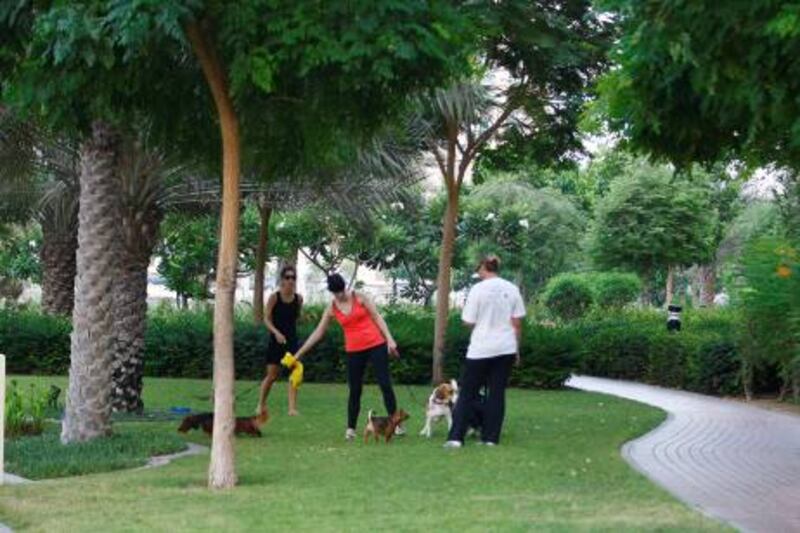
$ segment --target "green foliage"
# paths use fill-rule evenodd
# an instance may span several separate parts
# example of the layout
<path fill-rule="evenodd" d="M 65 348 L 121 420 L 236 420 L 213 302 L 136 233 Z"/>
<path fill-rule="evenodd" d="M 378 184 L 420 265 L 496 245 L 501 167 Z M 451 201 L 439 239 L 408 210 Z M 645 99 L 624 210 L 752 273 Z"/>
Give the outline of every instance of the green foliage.
<path fill-rule="evenodd" d="M 204 299 L 209 297 L 209 286 L 214 275 L 219 237 L 218 230 L 219 219 L 216 214 L 195 216 L 169 212 L 161 223 L 161 238 L 156 250 L 156 255 L 159 259 L 158 273 L 165 281 L 168 288 L 185 298 Z"/>
<path fill-rule="evenodd" d="M 584 275 L 594 293 L 596 304 L 603 308 L 612 308 L 619 309 L 636 301 L 643 289 L 642 283 L 639 277 L 635 274 L 630 273 L 608 272 L 585 273 Z"/>
<path fill-rule="evenodd" d="M 488 252 L 496 253 L 502 260 L 503 270 L 522 287 L 524 293 L 530 294 L 535 292 L 553 275 L 564 270 L 577 255 L 583 223 L 582 215 L 569 199 L 559 192 L 552 189 L 537 189 L 513 176 L 495 176 L 493 180 L 476 187 L 465 199 L 460 231 L 470 243 L 468 268 L 473 268 L 479 256 Z"/>
<path fill-rule="evenodd" d="M 41 266 L 39 262 L 39 250 L 41 246 L 41 232 L 36 228 L 0 227 L 0 279 L 4 278 L 9 280 L 41 282 Z"/>
<path fill-rule="evenodd" d="M 599 267 L 610 269 L 621 268 L 638 273 L 644 277 L 650 276 L 659 268 L 705 262 L 712 252 L 714 214 L 709 204 L 708 191 L 704 186 L 675 178 L 668 168 L 640 162 L 628 170 L 627 175 L 612 184 L 609 194 L 597 205 L 596 217 L 589 239 L 592 258 Z"/>
<path fill-rule="evenodd" d="M 612 39 L 612 22 L 603 16 L 587 0 L 572 0 L 556 3 L 513 0 L 501 2 L 471 4 L 464 9 L 474 17 L 477 37 L 476 42 L 482 49 L 477 54 L 485 61 L 486 69 L 509 72 L 511 80 L 504 89 L 509 100 L 514 102 L 527 117 L 522 120 L 509 120 L 492 147 L 481 147 L 478 168 L 479 177 L 486 171 L 515 171 L 532 166 L 566 168 L 574 164 L 572 156 L 583 149 L 577 134 L 577 124 L 581 110 L 593 93 L 593 83 L 606 66 L 606 54 Z"/>
<path fill-rule="evenodd" d="M 17 380 L 12 379 L 6 391 L 5 412 L 5 430 L 8 438 L 41 434 L 44 429 L 45 415 L 48 402 L 49 392 L 30 383 L 27 393 L 20 390 Z"/>
<path fill-rule="evenodd" d="M 771 365 L 780 369 L 782 379 L 787 386 L 795 382 L 795 388 L 800 381 L 800 375 L 797 371 L 797 358 L 800 353 L 800 276 L 800 251 L 787 240 L 774 237 L 762 237 L 754 240 L 746 247 L 740 266 L 740 284 L 736 292 L 745 326 L 742 331 L 742 355 L 748 365 L 748 370 Z"/>
<path fill-rule="evenodd" d="M 548 282 L 543 296 L 543 300 L 548 309 L 557 317 L 563 320 L 572 320 L 583 317 L 593 305 L 595 296 L 591 286 L 583 275 L 568 273 L 556 275 Z"/>
<path fill-rule="evenodd" d="M 0 345 L 7 358 L 7 370 L 8 374 L 23 373 L 48 374 L 61 374 L 67 371 L 69 363 L 70 339 L 71 326 L 68 318 L 55 315 L 48 315 L 30 308 L 12 310 L 0 310 Z"/>
<path fill-rule="evenodd" d="M 64 445 L 60 442 L 57 425 L 50 425 L 45 433 L 37 436 L 12 439 L 6 445 L 6 470 L 33 480 L 85 475 L 116 470 L 144 466 L 152 456 L 178 452 L 186 447 L 184 440 L 172 430 L 165 432 L 163 427 L 151 427 L 155 424 L 117 424 L 114 435 L 86 442 Z"/>
<path fill-rule="evenodd" d="M 709 394 L 741 394 L 741 365 L 737 345 L 738 319 L 734 313 L 708 310 L 683 314 L 683 329 L 678 333 L 666 332 L 665 314 L 651 310 L 641 311 L 618 311 L 593 314 L 572 327 L 580 343 L 580 372 L 592 375 L 639 381 L 670 387 L 687 389 Z M 762 392 L 775 392 L 767 381 Z"/>
<path fill-rule="evenodd" d="M 436 290 L 436 279 L 438 271 L 438 259 L 442 236 L 442 217 L 445 199 L 443 194 L 427 200 L 421 192 L 411 190 L 404 200 L 395 202 L 379 212 L 374 220 L 375 226 L 367 248 L 368 252 L 363 255 L 368 266 L 386 271 L 398 286 L 398 297 L 429 305 Z M 463 251 L 467 243 L 467 237 L 461 233 L 456 238 L 453 265 L 456 270 L 463 268 L 465 259 Z M 456 287 L 463 285 L 463 280 L 456 280 Z"/>
<path fill-rule="evenodd" d="M 211 311 L 174 311 L 164 307 L 151 313 L 148 323 L 145 354 L 145 376 L 210 378 L 212 374 L 213 332 Z M 7 346 L 9 372 L 55 375 L 66 373 L 69 363 L 69 330 L 64 330 L 65 320 L 42 317 L 31 311 L 18 313 L 0 310 L 0 325 L 17 322 L 17 331 L 25 332 L 33 329 L 28 323 L 38 324 L 47 319 L 54 330 L 49 337 L 52 346 L 44 347 L 41 339 L 22 338 L 12 342 L 17 332 L 0 328 L 0 344 Z M 398 343 L 402 356 L 393 366 L 393 378 L 399 383 L 427 384 L 430 380 L 430 349 L 433 333 L 433 315 L 431 310 L 418 307 L 391 306 L 382 310 L 388 325 Z M 532 327 L 525 330 L 522 353 L 525 362 L 512 379 L 514 385 L 558 388 L 566 380 L 576 363 L 571 340 L 558 332 L 544 331 Z M 250 313 L 242 312 L 236 316 L 234 345 L 237 379 L 260 379 L 263 375 L 269 336 L 264 326 L 253 324 Z M 345 354 L 343 348 L 343 338 L 338 326 L 334 324 L 327 335 L 306 358 L 305 377 L 309 382 L 346 382 Z M 447 330 L 448 346 L 452 356 L 447 358 L 446 375 L 457 377 L 469 342 L 470 330 L 462 325 L 458 313 L 452 313 Z M 306 306 L 298 328 L 301 338 L 309 336 L 319 320 L 322 307 Z M 55 354 L 47 359 L 39 357 L 37 349 Z"/>
<path fill-rule="evenodd" d="M 370 251 L 369 241 L 366 230 L 355 223 L 342 213 L 329 209 L 321 211 L 317 206 L 298 211 L 286 213 L 280 213 L 275 216 L 275 224 L 270 226 L 274 249 L 283 251 L 284 255 L 291 250 L 299 250 L 316 267 L 325 274 L 339 270 L 345 260 L 359 260 Z"/>
<path fill-rule="evenodd" d="M 284 2 L 257 0 L 234 2 L 187 0 L 93 2 L 58 3 L 42 6 L 24 5 L 25 18 L 0 18 L 0 32 L 13 31 L 26 46 L 17 46 L 3 78 L 5 93 L 19 107 L 32 111 L 47 110 L 44 118 L 58 126 L 86 129 L 92 119 L 114 120 L 127 126 L 133 118 L 144 117 L 155 142 L 206 162 L 215 162 L 219 137 L 206 84 L 186 38 L 186 25 L 196 22 L 222 62 L 243 126 L 244 144 L 251 147 L 246 165 L 257 164 L 259 173 L 268 177 L 290 173 L 301 167 L 318 169 L 352 160 L 354 151 L 405 104 L 408 93 L 438 85 L 468 68 L 467 55 L 475 45 L 464 36 L 469 21 L 451 4 L 440 2 L 345 2 L 320 8 L 316 1 Z"/>
<path fill-rule="evenodd" d="M 800 67 L 794 60 L 799 52 L 797 2 L 775 2 L 768 0 L 737 2 L 663 0 L 656 2 L 633 0 L 604 0 L 600 6 L 613 10 L 621 23 L 621 35 L 611 55 L 620 67 L 607 75 L 600 88 L 604 101 L 604 110 L 615 128 L 624 133 L 636 146 L 684 164 L 700 161 L 714 162 L 731 150 L 748 154 L 763 163 L 778 161 L 795 165 L 800 161 L 800 102 L 792 96 L 800 92 Z"/>

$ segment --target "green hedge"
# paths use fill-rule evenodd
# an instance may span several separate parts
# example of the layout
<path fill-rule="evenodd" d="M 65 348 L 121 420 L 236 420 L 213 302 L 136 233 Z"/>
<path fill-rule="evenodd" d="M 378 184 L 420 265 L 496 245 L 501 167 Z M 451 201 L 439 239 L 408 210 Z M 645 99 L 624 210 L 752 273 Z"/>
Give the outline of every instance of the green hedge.
<path fill-rule="evenodd" d="M 149 376 L 207 378 L 212 375 L 212 314 L 207 311 L 182 312 L 160 309 L 151 312 L 146 340 L 145 374 Z M 69 364 L 69 322 L 63 318 L 44 316 L 33 310 L 22 311 L 0 310 L 0 349 L 9 356 L 9 372 L 20 374 L 66 374 Z M 384 309 L 384 316 L 399 345 L 401 359 L 392 364 L 393 377 L 398 383 L 429 384 L 431 369 L 431 347 L 433 343 L 433 316 L 431 311 L 417 307 L 398 306 Z M 574 343 L 565 332 L 528 328 L 524 342 L 524 365 L 513 373 L 512 384 L 525 387 L 557 388 L 563 384 L 576 365 Z M 257 379 L 263 376 L 265 356 L 269 341 L 265 327 L 254 325 L 243 312 L 236 317 L 234 342 L 237 379 Z M 306 358 L 306 380 L 312 382 L 345 382 L 346 376 L 342 334 L 337 325 L 333 325 L 326 336 Z M 457 315 L 453 314 L 448 325 L 445 375 L 457 377 L 469 340 L 469 330 L 462 326 Z M 308 307 L 298 327 L 301 338 L 309 336 L 320 316 L 321 307 Z"/>
<path fill-rule="evenodd" d="M 683 313 L 683 331 L 672 333 L 666 331 L 664 313 L 658 311 L 594 310 L 586 317 L 555 327 L 526 324 L 523 342 L 523 365 L 512 373 L 512 384 L 519 387 L 559 388 L 571 372 L 639 381 L 712 394 L 739 394 L 741 390 L 741 363 L 737 344 L 740 319 L 733 311 L 702 310 Z M 212 317 L 210 312 L 185 312 L 158 310 L 151 313 L 147 337 L 145 371 L 148 376 L 210 378 L 212 371 Z M 8 355 L 9 373 L 65 374 L 68 370 L 69 348 L 69 323 L 64 319 L 44 316 L 33 310 L 13 311 L 0 309 L 0 350 Z M 397 306 L 384 309 L 384 316 L 398 343 L 402 357 L 392 364 L 393 377 L 397 383 L 425 384 L 429 382 L 431 363 L 430 351 L 433 341 L 433 314 L 425 308 Z M 239 379 L 257 379 L 263 375 L 264 356 L 269 342 L 265 328 L 254 324 L 243 312 L 236 317 L 235 338 L 236 373 Z M 342 334 L 335 324 L 324 339 L 307 358 L 306 379 L 312 382 L 344 382 L 346 378 Z M 469 330 L 462 326 L 457 315 L 452 314 L 447 333 L 446 376 L 457 376 L 469 341 Z M 755 392 L 774 392 L 779 383 L 776 367 L 763 366 L 756 369 Z M 302 337 L 309 335 L 319 319 L 321 307 L 306 308 L 299 328 Z"/>
<path fill-rule="evenodd" d="M 584 338 L 579 371 L 586 374 L 639 381 L 711 394 L 738 394 L 741 390 L 741 364 L 735 341 L 737 318 L 731 311 L 697 310 L 682 314 L 682 331 L 673 333 L 665 331 L 665 313 L 656 311 L 621 311 L 610 313 L 594 313 L 572 328 Z M 761 391 L 771 390 L 770 380 L 765 378 L 762 382 Z"/>

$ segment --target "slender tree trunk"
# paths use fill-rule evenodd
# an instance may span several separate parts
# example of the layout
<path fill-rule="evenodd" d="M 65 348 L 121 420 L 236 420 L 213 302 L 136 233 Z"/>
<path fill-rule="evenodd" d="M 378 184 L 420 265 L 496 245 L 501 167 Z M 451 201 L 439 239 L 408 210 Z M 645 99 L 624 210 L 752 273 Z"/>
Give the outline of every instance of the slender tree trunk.
<path fill-rule="evenodd" d="M 348 288 L 350 290 L 352 290 L 354 286 L 355 287 L 357 280 L 357 276 L 360 268 L 361 262 L 358 260 L 356 260 L 355 263 L 353 275 L 349 283 Z"/>
<path fill-rule="evenodd" d="M 72 334 L 69 385 L 62 428 L 61 439 L 63 443 L 80 442 L 111 434 L 111 405 L 110 400 L 114 338 L 113 306 L 114 298 L 112 289 L 118 264 L 118 209 L 117 198 L 119 186 L 115 169 L 115 162 L 118 140 L 109 127 L 101 122 L 94 122 L 91 139 L 81 149 L 79 224 Z"/>
<path fill-rule="evenodd" d="M 260 203 L 258 207 L 260 215 L 260 226 L 255 261 L 253 306 L 254 318 L 255 324 L 260 324 L 264 322 L 264 297 L 265 271 L 268 254 L 269 226 L 272 210 L 268 205 Z"/>
<path fill-rule="evenodd" d="M 672 303 L 674 290 L 674 267 L 669 265 L 666 282 L 666 286 L 665 305 L 669 306 Z"/>
<path fill-rule="evenodd" d="M 457 187 L 448 187 L 447 207 L 444 213 L 442 243 L 439 256 L 434 339 L 433 354 L 432 383 L 441 383 L 444 379 L 444 357 L 446 345 L 446 334 L 449 315 L 451 284 L 451 271 L 456 235 L 456 228 L 459 206 L 459 196 Z"/>
<path fill-rule="evenodd" d="M 141 413 L 144 408 L 142 392 L 146 327 L 147 327 L 147 271 L 150 255 L 142 257 L 123 259 L 119 275 L 114 286 L 115 299 L 114 320 L 116 334 L 113 373 L 112 405 L 113 411 L 124 412 Z"/>
<path fill-rule="evenodd" d="M 222 137 L 223 167 L 223 187 L 221 222 L 221 238 L 217 263 L 214 320 L 214 421 L 211 456 L 209 470 L 209 487 L 217 489 L 233 488 L 236 484 L 235 459 L 233 433 L 235 423 L 234 412 L 234 374 L 233 341 L 234 303 L 237 270 L 240 196 L 240 143 L 238 118 L 228 91 L 225 73 L 213 47 L 197 22 L 191 22 L 187 28 L 187 35 L 203 70 L 217 109 Z"/>
<path fill-rule="evenodd" d="M 697 275 L 697 281 L 699 284 L 699 305 L 703 307 L 713 307 L 716 290 L 716 268 L 714 264 L 698 266 Z"/>
<path fill-rule="evenodd" d="M 45 222 L 41 223 L 43 241 L 40 253 L 40 259 L 42 267 L 42 306 L 45 313 L 71 316 L 73 310 L 75 289 L 77 236 L 77 220 L 71 228 L 55 228 Z"/>

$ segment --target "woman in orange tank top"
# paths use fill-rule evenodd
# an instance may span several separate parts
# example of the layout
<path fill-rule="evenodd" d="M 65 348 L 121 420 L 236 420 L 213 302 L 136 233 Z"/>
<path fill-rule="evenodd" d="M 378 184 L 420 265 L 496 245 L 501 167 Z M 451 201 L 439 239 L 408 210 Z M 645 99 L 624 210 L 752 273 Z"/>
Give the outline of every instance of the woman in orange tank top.
<path fill-rule="evenodd" d="M 295 355 L 299 361 L 324 335 L 331 321 L 335 319 L 341 326 L 344 331 L 349 391 L 347 428 L 345 436 L 348 441 L 355 438 L 365 371 L 368 362 L 371 361 L 380 387 L 387 412 L 390 416 L 396 411 L 396 398 L 392 387 L 389 369 L 388 356 L 399 357 L 396 344 L 384 320 L 373 303 L 363 295 L 352 291 L 347 291 L 344 279 L 338 274 L 333 274 L 327 279 L 328 289 L 334 295 L 331 303 L 325 310 L 318 326 Z M 402 426 L 398 426 L 396 434 L 404 434 Z"/>

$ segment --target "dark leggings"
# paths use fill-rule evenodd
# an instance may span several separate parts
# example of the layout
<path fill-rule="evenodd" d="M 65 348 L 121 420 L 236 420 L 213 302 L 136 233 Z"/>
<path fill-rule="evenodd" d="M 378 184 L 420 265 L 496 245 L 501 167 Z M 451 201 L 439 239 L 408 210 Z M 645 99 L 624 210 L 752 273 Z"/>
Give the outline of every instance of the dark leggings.
<path fill-rule="evenodd" d="M 482 359 L 466 359 L 462 380 L 462 384 L 453 416 L 453 423 L 448 439 L 463 442 L 472 413 L 473 405 L 477 401 L 480 388 L 485 384 L 488 390 L 487 397 L 485 402 L 482 432 L 482 440 L 486 442 L 499 443 L 505 412 L 505 392 L 515 356 L 515 354 L 506 355 Z"/>
<path fill-rule="evenodd" d="M 377 381 L 382 393 L 385 407 L 390 416 L 396 411 L 396 400 L 390 377 L 387 345 L 383 344 L 376 347 L 359 352 L 349 353 L 347 357 L 347 369 L 349 389 L 348 412 L 348 428 L 356 429 L 359 414 L 364 374 L 369 360 L 371 360 Z"/>

